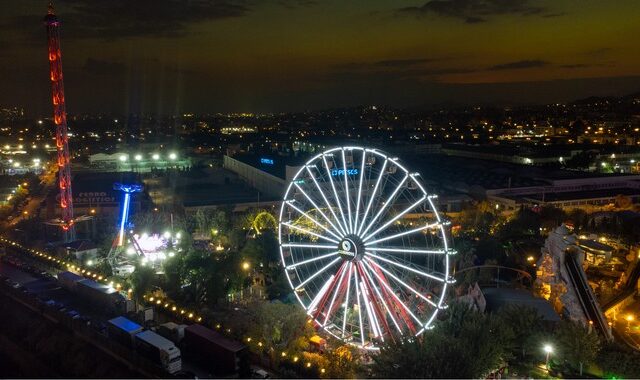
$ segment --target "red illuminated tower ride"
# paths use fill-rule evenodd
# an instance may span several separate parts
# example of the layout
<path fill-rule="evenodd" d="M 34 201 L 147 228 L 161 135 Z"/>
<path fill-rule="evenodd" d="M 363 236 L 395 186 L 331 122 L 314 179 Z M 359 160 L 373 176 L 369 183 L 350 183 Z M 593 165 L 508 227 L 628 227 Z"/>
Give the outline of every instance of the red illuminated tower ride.
<path fill-rule="evenodd" d="M 59 27 L 60 23 L 54 13 L 53 7 L 50 3 L 48 12 L 44 19 L 47 31 L 48 45 L 48 57 L 50 65 L 50 77 L 52 85 L 52 99 L 54 111 L 54 120 L 56 127 L 56 134 L 58 177 L 58 182 L 60 194 L 61 219 L 58 224 L 63 228 L 65 241 L 71 241 L 75 239 L 70 166 L 70 158 L 69 154 L 63 78 L 60 42 Z"/>

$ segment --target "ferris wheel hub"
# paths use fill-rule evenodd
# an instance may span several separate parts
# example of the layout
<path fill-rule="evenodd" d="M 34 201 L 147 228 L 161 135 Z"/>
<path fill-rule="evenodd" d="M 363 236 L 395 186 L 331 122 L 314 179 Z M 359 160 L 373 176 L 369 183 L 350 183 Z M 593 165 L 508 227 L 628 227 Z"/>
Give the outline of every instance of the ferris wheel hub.
<path fill-rule="evenodd" d="M 356 235 L 351 234 L 346 236 L 339 242 L 338 247 L 338 251 L 339 255 L 343 260 L 348 261 L 355 262 L 360 261 L 364 257 L 365 249 L 364 244 L 361 238 Z"/>

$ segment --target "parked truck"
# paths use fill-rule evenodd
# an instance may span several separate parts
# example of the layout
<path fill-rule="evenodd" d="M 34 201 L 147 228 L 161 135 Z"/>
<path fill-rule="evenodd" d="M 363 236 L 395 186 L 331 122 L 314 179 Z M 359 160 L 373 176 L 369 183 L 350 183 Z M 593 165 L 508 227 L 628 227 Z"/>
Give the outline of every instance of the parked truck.
<path fill-rule="evenodd" d="M 66 271 L 58 273 L 58 281 L 62 287 L 74 293 L 90 302 L 94 305 L 113 313 L 118 314 L 127 312 L 129 303 L 124 296 L 110 286 L 104 285 L 71 272 Z"/>
<path fill-rule="evenodd" d="M 134 338 L 136 334 L 144 330 L 142 326 L 122 316 L 109 320 L 107 324 L 107 331 L 110 339 L 123 345 L 130 348 L 134 346 Z"/>
<path fill-rule="evenodd" d="M 64 288 L 70 291 L 74 292 L 76 289 L 76 282 L 86 279 L 84 277 L 69 271 L 65 271 L 57 274 L 59 284 Z"/>
<path fill-rule="evenodd" d="M 176 344 L 180 343 L 184 337 L 184 331 L 187 325 L 181 324 L 177 324 L 173 322 L 166 322 L 168 323 L 161 324 L 158 329 L 158 333 Z"/>
<path fill-rule="evenodd" d="M 229 339 L 216 332 L 201 325 L 194 324 L 187 326 L 184 330 L 184 347 L 186 354 L 210 369 L 218 373 L 233 373 L 239 371 L 242 359 L 247 359 L 248 352 L 247 348 L 243 343 Z M 245 364 L 248 365 L 248 361 L 244 360 Z"/>
<path fill-rule="evenodd" d="M 169 340 L 150 330 L 146 330 L 138 333 L 135 336 L 135 347 L 137 352 L 141 355 L 146 357 L 162 367 L 166 371 L 171 374 L 174 374 L 180 372 L 182 367 L 181 360 L 181 353 L 174 343 Z"/>

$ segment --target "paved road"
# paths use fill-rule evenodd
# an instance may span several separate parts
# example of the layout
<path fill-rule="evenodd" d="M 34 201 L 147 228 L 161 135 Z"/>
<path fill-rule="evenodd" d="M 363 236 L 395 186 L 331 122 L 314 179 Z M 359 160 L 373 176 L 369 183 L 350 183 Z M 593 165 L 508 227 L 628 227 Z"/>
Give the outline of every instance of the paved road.
<path fill-rule="evenodd" d="M 35 196 L 32 195 L 27 203 L 23 208 L 19 208 L 11 221 L 3 222 L 2 228 L 10 229 L 14 227 L 19 221 L 36 216 L 40 210 L 40 203 L 46 198 L 46 194 L 55 186 L 56 174 L 56 167 L 53 165 L 49 165 L 45 171 L 40 176 L 40 181 L 42 188 L 39 195 Z"/>

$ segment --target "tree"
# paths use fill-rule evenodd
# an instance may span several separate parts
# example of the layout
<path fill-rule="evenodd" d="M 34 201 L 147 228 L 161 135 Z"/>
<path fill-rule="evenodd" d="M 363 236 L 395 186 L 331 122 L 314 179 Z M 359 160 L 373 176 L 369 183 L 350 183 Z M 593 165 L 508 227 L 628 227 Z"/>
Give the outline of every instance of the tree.
<path fill-rule="evenodd" d="M 465 208 L 461 213 L 461 223 L 466 226 L 467 226 L 472 230 L 480 234 L 489 234 L 491 226 L 497 219 L 494 210 L 488 202 L 484 201 Z"/>
<path fill-rule="evenodd" d="M 176 298 L 180 296 L 181 289 L 183 282 L 182 276 L 184 271 L 184 255 L 180 254 L 169 257 L 162 263 L 165 275 L 164 278 L 163 288 L 172 298 Z"/>
<path fill-rule="evenodd" d="M 540 216 L 536 213 L 529 209 L 525 208 L 519 210 L 514 217 L 507 222 L 499 231 L 499 235 L 502 241 L 505 241 L 523 236 L 527 236 L 538 235 L 540 227 Z"/>
<path fill-rule="evenodd" d="M 513 339 L 512 346 L 519 350 L 521 360 L 527 356 L 527 347 L 539 347 L 538 343 L 543 329 L 543 319 L 534 308 L 520 305 L 509 305 L 500 309 L 497 316 L 504 326 L 508 326 L 513 332 Z"/>
<path fill-rule="evenodd" d="M 483 262 L 489 259 L 496 260 L 503 263 L 505 254 L 504 249 L 501 243 L 498 239 L 492 238 L 487 238 L 481 240 L 476 247 L 475 253 L 482 262 Z"/>
<path fill-rule="evenodd" d="M 585 210 L 578 208 L 574 208 L 576 209 L 572 209 L 568 214 L 567 217 L 573 224 L 576 231 L 578 231 L 588 226 L 586 224 L 587 214 Z"/>
<path fill-rule="evenodd" d="M 268 277 L 269 281 L 266 288 L 267 295 L 270 300 L 281 299 L 287 295 L 291 292 L 290 286 L 280 266 L 276 266 L 272 268 Z"/>
<path fill-rule="evenodd" d="M 182 278 L 184 284 L 185 298 L 192 302 L 199 303 L 205 302 L 207 284 L 210 277 L 212 260 L 205 254 L 201 252 L 192 250 L 185 255 L 184 259 Z"/>
<path fill-rule="evenodd" d="M 355 353 L 352 347 L 348 345 L 343 345 L 333 350 L 329 350 L 323 355 L 326 360 L 326 372 L 322 377 L 331 379 L 340 378 L 344 379 L 349 378 L 356 378 L 356 360 L 354 360 Z"/>
<path fill-rule="evenodd" d="M 155 279 L 155 271 L 150 267 L 141 265 L 137 265 L 134 272 L 129 278 L 134 294 L 136 300 L 140 301 L 144 295 L 150 291 L 153 287 Z"/>
<path fill-rule="evenodd" d="M 305 312 L 296 305 L 286 304 L 276 301 L 274 302 L 258 302 L 247 309 L 250 314 L 251 325 L 248 328 L 249 335 L 257 338 L 264 342 L 267 347 L 274 347 L 276 350 L 289 349 L 296 351 L 300 351 L 305 349 L 308 343 L 308 338 L 314 334 L 313 326 L 307 322 L 308 318 Z"/>
<path fill-rule="evenodd" d="M 434 329 L 423 333 L 420 337 L 386 341 L 381 345 L 380 354 L 373 357 L 372 376 L 380 378 L 480 378 L 499 367 L 508 358 L 509 352 L 508 344 L 512 339 L 512 333 L 509 328 L 501 325 L 495 316 L 482 314 L 471 309 L 467 305 L 455 303 L 450 306 L 447 318 L 436 325 Z"/>
<path fill-rule="evenodd" d="M 558 226 L 566 220 L 567 216 L 565 212 L 561 209 L 554 206 L 543 206 L 540 210 L 540 220 L 542 227 L 551 230 Z"/>
<path fill-rule="evenodd" d="M 243 259 L 255 264 L 264 262 L 265 260 L 266 252 L 263 245 L 259 244 L 261 243 L 255 239 L 248 239 L 246 243 L 240 252 L 240 255 Z"/>
<path fill-rule="evenodd" d="M 625 349 L 618 345 L 610 344 L 602 349 L 597 356 L 597 363 L 601 368 L 605 378 L 640 378 L 640 353 Z"/>
<path fill-rule="evenodd" d="M 582 374 L 584 365 L 594 362 L 601 347 L 601 342 L 599 337 L 595 331 L 590 332 L 579 323 L 571 321 L 562 321 L 559 325 L 555 332 L 555 340 L 558 347 L 558 352 L 557 357 L 565 360 L 573 369 L 578 368 L 580 376 Z"/>

